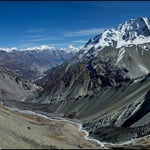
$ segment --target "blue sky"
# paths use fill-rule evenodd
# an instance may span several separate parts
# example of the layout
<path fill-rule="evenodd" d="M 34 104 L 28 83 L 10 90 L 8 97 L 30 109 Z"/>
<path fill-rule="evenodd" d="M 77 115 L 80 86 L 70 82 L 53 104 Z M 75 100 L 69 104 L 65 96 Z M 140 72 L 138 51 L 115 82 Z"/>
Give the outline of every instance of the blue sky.
<path fill-rule="evenodd" d="M 72 2 L 66 1 L 61 2 L 59 1 L 51 1 L 47 2 L 37 1 L 28 1 L 24 2 L 12 1 L 1 1 L 0 4 L 0 47 L 13 47 L 24 48 L 41 45 L 49 45 L 57 47 L 66 47 L 69 45 L 77 46 L 84 45 L 89 38 L 101 33 L 104 29 L 114 27 L 123 22 L 131 18 L 135 18 L 141 16 L 150 17 L 150 2 L 123 1 L 118 2 L 112 1 L 100 1 L 102 2 L 94 1 L 77 1 L 79 2 L 71 1 Z"/>

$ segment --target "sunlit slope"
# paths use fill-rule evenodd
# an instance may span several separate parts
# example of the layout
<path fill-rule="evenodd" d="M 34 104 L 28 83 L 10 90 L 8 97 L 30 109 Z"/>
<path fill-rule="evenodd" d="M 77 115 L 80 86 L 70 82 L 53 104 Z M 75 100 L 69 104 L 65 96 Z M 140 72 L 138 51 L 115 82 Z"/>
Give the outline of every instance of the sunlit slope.
<path fill-rule="evenodd" d="M 12 75 L 9 74 L 11 73 L 1 72 L 0 73 L 0 101 L 2 102 L 7 100 L 11 100 L 24 101 L 27 97 L 31 97 L 35 96 L 35 95 L 39 89 L 38 88 L 38 87 L 33 84 L 32 84 L 28 81 L 17 77 Z"/>

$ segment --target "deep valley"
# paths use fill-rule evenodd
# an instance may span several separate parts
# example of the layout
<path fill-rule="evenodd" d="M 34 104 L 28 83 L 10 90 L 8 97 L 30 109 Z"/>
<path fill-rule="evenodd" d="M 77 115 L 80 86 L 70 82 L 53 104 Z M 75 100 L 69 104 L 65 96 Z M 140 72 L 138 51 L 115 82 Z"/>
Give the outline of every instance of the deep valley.
<path fill-rule="evenodd" d="M 91 39 L 77 52 L 66 52 L 65 50 L 49 49 L 41 51 L 37 50 L 23 51 L 11 51 L 13 52 L 0 51 L 0 141 L 0 148 L 31 148 L 50 149 L 73 148 L 87 148 L 91 149 L 95 148 L 99 149 L 108 148 L 112 149 L 117 148 L 127 149 L 134 148 L 149 148 L 150 144 L 150 19 L 145 17 L 140 17 L 126 21 L 115 28 L 105 30 L 100 34 Z M 31 111 L 35 113 L 21 113 L 21 111 Z M 51 120 L 54 116 L 56 120 Z M 82 124 L 82 129 L 78 127 Z M 36 114 L 44 114 L 40 116 Z M 89 135 L 85 136 L 87 132 Z M 18 109 L 19 111 L 14 111 Z M 49 118 L 44 118 L 44 116 Z M 93 141 L 89 139 L 94 139 Z"/>

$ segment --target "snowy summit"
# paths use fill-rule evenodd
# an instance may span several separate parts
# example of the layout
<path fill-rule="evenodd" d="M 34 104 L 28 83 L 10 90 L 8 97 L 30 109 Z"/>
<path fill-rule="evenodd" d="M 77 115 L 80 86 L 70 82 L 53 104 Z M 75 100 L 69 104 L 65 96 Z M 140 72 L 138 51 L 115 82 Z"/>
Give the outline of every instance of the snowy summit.
<path fill-rule="evenodd" d="M 139 17 L 135 19 L 131 19 L 127 21 L 122 24 L 120 24 L 115 28 L 105 30 L 102 34 L 96 36 L 92 39 L 90 39 L 84 47 L 86 51 L 90 49 L 90 48 L 94 46 L 97 49 L 101 49 L 106 46 L 113 46 L 117 48 L 119 48 L 123 46 L 127 46 L 130 44 L 140 44 L 150 42 L 150 19 L 145 17 Z"/>

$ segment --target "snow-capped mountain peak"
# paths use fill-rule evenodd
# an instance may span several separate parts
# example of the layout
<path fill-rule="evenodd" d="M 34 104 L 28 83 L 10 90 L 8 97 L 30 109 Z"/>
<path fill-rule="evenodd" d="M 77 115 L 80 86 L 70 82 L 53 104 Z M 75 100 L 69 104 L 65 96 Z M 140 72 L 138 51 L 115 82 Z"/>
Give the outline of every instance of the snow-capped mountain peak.
<path fill-rule="evenodd" d="M 79 51 L 82 47 L 75 47 L 72 45 L 70 45 L 66 48 L 62 48 L 59 50 L 64 50 L 69 53 L 71 52 L 75 52 L 75 53 Z"/>
<path fill-rule="evenodd" d="M 0 51 L 11 52 L 15 50 L 19 50 L 15 47 L 10 47 L 12 48 L 0 48 Z"/>
<path fill-rule="evenodd" d="M 0 48 L 0 51 L 10 52 L 17 51 L 35 51 L 39 52 L 46 51 L 50 51 L 50 52 L 62 50 L 62 51 L 66 51 L 68 53 L 74 53 L 78 52 L 81 48 L 83 48 L 83 46 L 81 47 L 75 47 L 71 45 L 67 46 L 69 47 L 63 48 L 57 48 L 53 46 L 45 45 L 38 45 L 40 46 L 28 47 L 23 49 L 15 48 L 17 47 L 7 48 Z"/>
<path fill-rule="evenodd" d="M 90 48 L 94 46 L 96 49 L 100 49 L 106 46 L 115 46 L 116 48 L 120 48 L 120 47 L 129 45 L 130 44 L 139 44 L 143 43 L 150 42 L 150 19 L 145 17 L 139 17 L 135 19 L 131 19 L 127 21 L 122 24 L 120 24 L 116 27 L 111 29 L 104 30 L 104 31 L 102 34 L 98 35 L 92 39 L 91 38 L 85 46 L 86 47 L 84 47 L 86 51 Z"/>
<path fill-rule="evenodd" d="M 42 45 L 34 47 L 29 47 L 25 49 L 20 49 L 25 51 L 28 50 L 37 50 L 41 51 L 46 50 L 55 50 L 57 48 L 47 45 Z"/>

